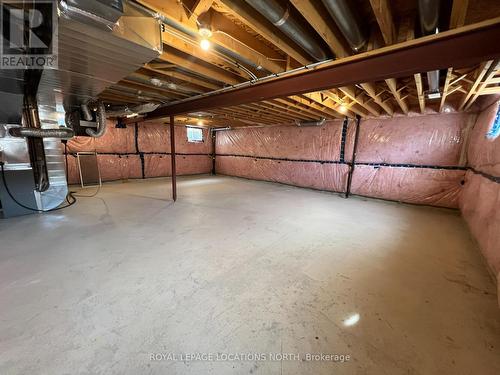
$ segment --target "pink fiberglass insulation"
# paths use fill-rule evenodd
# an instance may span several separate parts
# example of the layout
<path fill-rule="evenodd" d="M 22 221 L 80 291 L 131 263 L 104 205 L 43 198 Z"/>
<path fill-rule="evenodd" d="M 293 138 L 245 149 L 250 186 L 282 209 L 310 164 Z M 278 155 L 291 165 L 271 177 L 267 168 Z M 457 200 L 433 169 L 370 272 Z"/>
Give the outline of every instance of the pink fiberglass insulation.
<path fill-rule="evenodd" d="M 138 143 L 139 151 L 147 153 L 151 153 L 170 152 L 170 138 L 168 129 L 168 125 L 161 123 L 144 123 L 139 125 L 138 138 Z"/>
<path fill-rule="evenodd" d="M 177 155 L 176 160 L 176 167 L 178 175 L 185 175 L 202 174 L 211 173 L 212 169 L 212 157 L 207 155 Z"/>
<path fill-rule="evenodd" d="M 77 152 L 97 152 L 102 181 L 110 181 L 122 179 L 142 178 L 143 167 L 141 163 L 140 153 L 144 153 L 144 177 L 152 177 L 171 176 L 170 145 L 170 134 L 168 125 L 161 123 L 143 123 L 138 125 L 137 133 L 138 137 L 136 147 L 136 130 L 134 124 L 130 124 L 123 128 L 116 128 L 114 122 L 108 121 L 108 126 L 105 134 L 102 138 L 76 137 L 68 142 L 68 152 L 73 154 Z M 211 153 L 212 145 L 208 130 L 203 128 L 203 142 L 191 143 L 187 141 L 186 127 L 175 127 L 176 147 L 177 175 L 210 173 L 212 168 L 212 159 L 207 155 Z M 79 183 L 79 176 L 75 156 L 68 156 L 69 178 L 70 183 Z"/>
<path fill-rule="evenodd" d="M 460 209 L 488 264 L 493 273 L 496 277 L 500 295 L 500 183 L 493 178 L 500 178 L 500 136 L 494 139 L 485 137 L 487 133 L 491 128 L 498 110 L 498 101 L 486 107 L 479 115 L 471 134 L 467 156 L 469 165 L 478 173 L 467 171 L 466 182 L 460 200 Z"/>
<path fill-rule="evenodd" d="M 73 138 L 67 142 L 67 149 L 69 153 L 83 152 L 85 151 L 94 152 L 95 150 L 95 139 L 91 137 L 86 137 L 78 136 Z"/>
<path fill-rule="evenodd" d="M 247 158 L 249 157 L 218 156 L 216 159 L 216 169 L 217 173 L 259 180 L 269 181 L 304 187 L 337 192 L 341 192 L 345 191 L 346 184 L 349 167 L 346 165 L 323 163 L 283 161 L 278 160 Z"/>
<path fill-rule="evenodd" d="M 120 155 L 99 155 L 98 160 L 102 181 L 110 181 L 126 179 L 142 178 L 142 174 L 140 157 L 136 155 L 118 156 Z"/>
<path fill-rule="evenodd" d="M 135 153 L 135 141 L 134 139 L 135 135 L 135 131 L 133 126 L 128 126 L 125 128 L 116 128 L 114 124 L 108 122 L 108 126 L 105 133 L 102 137 L 94 139 L 95 146 L 95 150 L 99 153 Z"/>
<path fill-rule="evenodd" d="M 212 158 L 205 155 L 177 155 L 176 160 L 177 175 L 188 175 L 209 173 L 212 168 Z M 144 155 L 145 168 L 144 171 L 146 178 L 155 177 L 171 176 L 171 160 L 170 155 Z"/>
<path fill-rule="evenodd" d="M 170 133 L 169 126 L 163 123 L 144 123 L 139 124 L 138 137 L 138 146 L 140 152 L 149 153 L 160 153 L 165 152 L 170 153 Z M 207 154 L 211 153 L 212 144 L 210 138 L 209 133 L 207 129 L 203 129 L 203 142 L 198 142 L 190 143 L 187 139 L 187 132 L 186 127 L 177 126 L 175 130 L 176 153 L 202 153 Z"/>
<path fill-rule="evenodd" d="M 357 165 L 352 180 L 352 192 L 356 194 L 406 202 L 456 208 L 465 171 L 458 169 L 407 168 L 403 165 L 462 167 L 464 141 L 468 126 L 473 118 L 468 114 L 447 114 L 362 120 L 359 127 L 360 131 L 358 140 L 356 162 L 374 164 L 388 163 L 394 167 L 378 167 Z M 296 126 L 288 126 L 231 130 L 217 133 L 217 154 L 216 171 L 219 173 L 333 191 L 345 192 L 349 167 L 345 162 L 350 162 L 353 152 L 355 133 L 355 122 L 350 120 L 345 141 L 344 164 L 340 160 L 342 133 L 342 121 L 330 121 L 325 126 L 301 128 Z M 322 164 L 318 161 L 334 161 L 338 164 Z M 308 163 L 304 160 L 315 160 L 319 163 Z M 223 156 L 234 155 L 248 157 Z"/>
<path fill-rule="evenodd" d="M 304 160 L 339 160 L 340 156 L 340 148 L 342 128 L 342 121 L 328 121 L 324 126 L 316 127 L 283 126 L 259 128 L 252 128 L 229 131 L 222 131 L 217 134 L 217 146 L 217 155 L 232 154 L 251 156 L 261 156 L 273 158 L 282 158 Z"/>
<path fill-rule="evenodd" d="M 113 181 L 117 180 L 141 178 L 142 173 L 140 157 L 137 155 L 126 155 L 122 156 L 116 155 L 98 155 L 98 162 L 102 181 Z M 68 155 L 68 180 L 70 184 L 80 184 L 80 177 L 76 157 L 72 155 Z"/>
<path fill-rule="evenodd" d="M 463 217 L 467 222 L 471 232 L 478 242 L 480 248 L 491 269 L 495 275 L 500 274 L 500 185 L 478 174 L 468 171 L 466 177 L 466 183 L 460 201 L 460 205 Z"/>
<path fill-rule="evenodd" d="M 389 119 L 369 119 L 361 121 L 356 160 L 358 162 L 425 165 L 442 166 L 459 166 L 467 126 L 474 115 L 460 113 L 453 114 L 417 116 L 411 117 L 396 117 Z M 352 148 L 348 147 L 348 156 L 352 153 Z"/>
<path fill-rule="evenodd" d="M 171 159 L 169 155 L 144 155 L 144 173 L 146 178 L 158 177 L 171 176 Z"/>
<path fill-rule="evenodd" d="M 461 182 L 463 182 L 465 171 L 461 170 L 452 170 L 417 168 L 407 168 L 377 167 L 361 165 L 356 165 L 353 174 L 351 192 L 354 194 L 390 200 L 412 203 L 452 208 L 458 208 L 458 201 L 462 188 Z"/>
<path fill-rule="evenodd" d="M 469 166 L 488 174 L 496 176 L 500 176 L 500 137 L 494 138 L 496 139 L 487 138 L 486 135 L 492 125 L 498 110 L 499 106 L 498 102 L 495 102 L 480 113 L 471 134 L 468 152 L 468 160 Z"/>

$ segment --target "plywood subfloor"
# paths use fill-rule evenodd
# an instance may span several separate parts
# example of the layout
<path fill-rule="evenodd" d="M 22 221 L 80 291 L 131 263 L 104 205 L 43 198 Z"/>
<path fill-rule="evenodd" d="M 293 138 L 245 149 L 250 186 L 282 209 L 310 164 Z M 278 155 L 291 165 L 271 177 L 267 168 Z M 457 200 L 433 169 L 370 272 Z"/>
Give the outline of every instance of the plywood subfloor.
<path fill-rule="evenodd" d="M 227 177 L 181 177 L 178 203 L 169 202 L 170 184 L 166 179 L 107 184 L 97 198 L 81 198 L 75 207 L 49 214 L 0 221 L 0 374 L 244 374 L 467 374 L 500 375 L 500 314 L 493 285 L 475 245 L 459 215 L 454 211 L 412 206 L 353 197 L 347 200 L 333 194 Z M 178 357 L 185 352 L 216 356 L 259 354 L 261 359 L 279 352 L 301 356 L 279 361 L 183 361 Z M 343 354 L 352 357 L 349 362 L 303 361 L 307 353 Z M 151 354 L 176 354 L 177 360 L 151 361 Z"/>

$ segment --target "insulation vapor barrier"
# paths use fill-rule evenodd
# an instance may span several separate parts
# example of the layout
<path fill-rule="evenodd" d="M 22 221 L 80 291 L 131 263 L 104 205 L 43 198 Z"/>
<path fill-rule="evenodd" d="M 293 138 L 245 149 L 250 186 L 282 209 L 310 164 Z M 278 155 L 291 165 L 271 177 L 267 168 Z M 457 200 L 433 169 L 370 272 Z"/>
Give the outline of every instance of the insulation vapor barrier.
<path fill-rule="evenodd" d="M 344 133 L 342 120 L 329 121 L 324 126 L 303 128 L 295 126 L 237 129 L 217 133 L 216 150 L 216 173 L 337 192 L 346 192 L 349 173 L 352 169 L 351 193 L 360 195 L 404 202 L 454 208 L 458 208 L 458 203 L 465 175 L 465 139 L 475 115 L 460 113 L 453 114 L 362 120 L 359 128 L 355 167 L 351 167 L 356 127 L 354 121 L 350 121 Z"/>
<path fill-rule="evenodd" d="M 100 171 L 103 181 L 109 181 L 171 176 L 170 134 L 169 126 L 162 123 L 150 123 L 130 124 L 123 128 L 116 128 L 114 123 L 109 120 L 106 132 L 101 138 L 83 137 L 76 137 L 67 142 L 68 158 L 68 179 L 71 184 L 79 183 L 79 175 L 76 157 L 76 152 L 97 152 Z M 187 140 L 186 127 L 176 127 L 175 131 L 176 147 L 176 167 L 178 175 L 202 174 L 211 172 L 212 166 L 212 160 L 211 156 L 212 146 L 208 129 L 203 129 L 203 142 L 189 143 Z"/>
<path fill-rule="evenodd" d="M 499 289 L 498 295 L 500 296 L 500 166 L 500 137 L 488 138 L 486 136 L 492 126 L 499 109 L 499 103 L 495 102 L 480 113 L 471 135 L 467 156 L 469 165 L 471 169 L 467 172 L 464 190 L 460 198 L 460 208 L 473 236 L 477 241 L 484 257 L 492 273 L 496 277 Z"/>

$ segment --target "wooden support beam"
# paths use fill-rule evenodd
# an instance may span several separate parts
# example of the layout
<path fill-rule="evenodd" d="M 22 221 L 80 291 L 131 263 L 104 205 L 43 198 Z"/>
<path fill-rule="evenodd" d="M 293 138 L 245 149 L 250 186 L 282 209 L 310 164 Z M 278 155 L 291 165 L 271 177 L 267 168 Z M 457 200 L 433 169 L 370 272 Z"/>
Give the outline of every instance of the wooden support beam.
<path fill-rule="evenodd" d="M 477 87 L 477 88 L 472 96 L 465 106 L 465 110 L 469 109 L 471 106 L 479 96 L 489 83 L 489 80 L 492 79 L 500 68 L 500 61 L 496 59 L 491 65 L 484 75 L 484 79 Z"/>
<path fill-rule="evenodd" d="M 304 65 L 310 64 L 311 60 L 305 52 L 299 51 L 295 45 L 285 38 L 282 38 L 276 31 L 272 24 L 271 24 L 265 20 L 250 7 L 246 3 L 233 0 L 221 0 L 221 3 L 224 4 L 226 10 L 234 17 L 244 24 L 252 29 L 257 33 L 263 36 L 267 40 L 286 53 L 301 64 Z"/>
<path fill-rule="evenodd" d="M 171 62 L 185 69 L 218 81 L 234 85 L 242 82 L 244 80 L 232 73 L 228 72 L 223 69 L 208 66 L 194 57 L 184 56 L 176 53 L 174 49 L 164 45 L 164 52 L 158 57 L 162 60 Z"/>
<path fill-rule="evenodd" d="M 453 66 L 459 68 L 473 65 L 488 59 L 500 58 L 500 44 L 490 42 L 500 39 L 500 17 L 476 24 L 408 41 L 326 63 L 321 66 L 273 79 L 181 103 L 160 108 L 149 114 L 151 118 L 197 110 L 204 110 L 218 106 L 222 103 L 235 105 L 306 93 L 313 91 L 320 91 L 365 82 L 372 82 L 397 77 L 407 77 L 414 74 Z"/>
<path fill-rule="evenodd" d="M 267 69 L 270 65 L 280 71 L 284 69 L 284 64 L 282 66 L 273 59 L 278 59 L 282 56 L 249 33 L 243 28 L 232 22 L 222 15 L 212 9 L 209 12 L 209 18 L 214 25 L 214 33 L 211 38 L 211 42 L 216 46 L 220 46 L 230 51 L 247 59 L 256 60 L 261 60 L 261 65 Z M 187 31 L 186 35 L 192 36 L 198 34 L 198 26 L 196 17 L 186 17 L 185 8 L 179 0 L 138 0 L 138 2 L 151 9 L 169 20 L 169 24 L 177 24 Z"/>
<path fill-rule="evenodd" d="M 418 74 L 414 74 L 414 78 L 416 86 L 418 99 L 419 103 L 420 111 L 423 114 L 425 110 L 425 97 L 423 87 L 422 78 L 420 73 L 416 73 Z"/>
<path fill-rule="evenodd" d="M 175 139 L 175 116 L 170 116 L 170 132 L 171 154 L 171 168 L 172 194 L 172 198 L 174 202 L 177 200 L 177 196 L 176 173 L 176 162 Z"/>
<path fill-rule="evenodd" d="M 475 73 L 475 79 L 468 93 L 464 96 L 459 105 L 458 111 L 462 111 L 463 110 L 466 104 L 474 93 L 475 93 L 477 88 L 483 79 L 486 73 L 489 69 L 493 63 L 493 61 L 492 60 L 481 63 Z"/>
<path fill-rule="evenodd" d="M 389 1 L 387 0 L 370 0 L 370 3 L 384 40 L 386 45 L 390 45 L 396 43 L 396 30 Z"/>
<path fill-rule="evenodd" d="M 189 16 L 192 17 L 197 17 L 208 11 L 211 7 L 213 3 L 213 0 L 195 0 L 195 2 L 192 8 Z"/>
<path fill-rule="evenodd" d="M 464 25 L 469 3 L 469 0 L 453 0 L 452 10 L 450 20 L 450 29 L 460 27 Z"/>
<path fill-rule="evenodd" d="M 363 118 L 367 116 L 367 113 L 363 110 L 361 110 L 357 104 L 353 101 L 351 101 L 346 97 L 341 98 L 335 90 L 336 89 L 330 90 L 324 90 L 320 92 L 328 98 L 334 103 L 336 103 L 336 107 L 340 113 L 350 118 L 354 119 L 357 115 Z"/>
<path fill-rule="evenodd" d="M 333 23 L 327 14 L 322 15 L 315 5 L 316 1 L 308 0 L 292 0 L 290 1 L 321 37 L 328 45 L 337 58 L 344 57 L 350 55 L 349 50 L 344 45 L 341 37 L 337 36 L 342 34 L 340 34 L 339 30 L 332 29 Z"/>
<path fill-rule="evenodd" d="M 390 90 L 404 114 L 408 114 L 409 110 L 408 111 L 408 106 L 403 97 L 401 97 L 400 91 L 397 87 L 397 83 L 396 79 L 392 78 L 388 79 L 385 80 L 385 81 Z"/>
<path fill-rule="evenodd" d="M 342 118 L 346 115 L 339 110 L 340 106 L 336 104 L 330 105 L 324 98 L 321 93 L 317 92 L 309 93 L 301 95 L 309 100 L 308 105 L 313 108 L 320 109 L 327 113 L 331 116 L 335 118 Z M 297 97 L 297 100 L 300 96 L 293 96 L 294 101 Z"/>
<path fill-rule="evenodd" d="M 329 106 L 326 106 L 322 104 L 318 104 L 311 99 L 303 96 L 291 96 L 291 97 L 280 99 L 274 99 L 291 106 L 299 110 L 307 113 L 313 116 L 312 119 L 317 119 L 322 117 L 329 118 L 336 118 L 336 112 L 332 111 Z"/>
<path fill-rule="evenodd" d="M 500 86 L 496 86 L 492 87 L 488 87 L 483 89 L 479 92 L 478 91 L 478 95 L 487 95 L 496 94 L 500 94 Z"/>
<path fill-rule="evenodd" d="M 214 48 L 211 48 L 207 51 L 203 50 L 197 41 L 189 37 L 181 36 L 179 32 L 165 26 L 165 30 L 162 34 L 162 42 L 170 47 L 189 55 L 191 60 L 195 59 L 199 59 L 214 66 L 217 69 L 223 69 L 231 74 L 231 75 L 238 76 L 243 79 L 252 79 L 248 75 L 234 65 L 231 64 L 228 60 L 221 57 Z"/>
<path fill-rule="evenodd" d="M 212 112 L 232 121 L 234 120 L 248 125 L 260 125 L 262 126 L 275 124 L 275 123 L 267 121 L 263 121 L 262 119 L 255 120 L 257 119 L 248 118 L 248 116 L 244 116 L 242 115 L 226 109 L 220 109 L 216 110 L 213 110 Z"/>
<path fill-rule="evenodd" d="M 276 99 L 269 101 L 265 102 L 275 107 L 283 110 L 290 114 L 292 116 L 294 116 L 300 119 L 308 120 L 312 120 L 318 117 L 310 114 L 310 113 L 303 110 L 295 106 L 283 99 Z"/>
<path fill-rule="evenodd" d="M 356 94 L 355 88 L 351 87 L 340 87 L 339 90 L 345 94 L 345 95 L 365 109 L 370 113 L 375 116 L 379 116 L 381 114 L 380 113 L 375 107 L 359 94 Z"/>
<path fill-rule="evenodd" d="M 375 84 L 373 83 L 361 83 L 360 85 L 373 100 L 376 104 L 377 104 L 382 108 L 383 108 L 386 113 L 391 116 L 393 115 L 394 111 L 391 105 L 389 104 L 381 98 L 380 94 L 377 93 L 377 88 Z"/>
<path fill-rule="evenodd" d="M 211 11 L 211 19 L 212 23 L 216 29 L 212 38 L 215 43 L 241 57 L 246 60 L 253 62 L 255 66 L 261 66 L 262 68 L 275 73 L 284 71 L 286 67 L 286 59 L 276 51 L 239 26 L 220 13 L 215 11 Z"/>
<path fill-rule="evenodd" d="M 439 112 L 443 111 L 446 98 L 449 94 L 450 83 L 452 78 L 452 76 L 453 68 L 449 68 L 447 71 L 447 76 L 446 74 L 445 82 L 443 88 L 440 104 L 439 108 Z"/>

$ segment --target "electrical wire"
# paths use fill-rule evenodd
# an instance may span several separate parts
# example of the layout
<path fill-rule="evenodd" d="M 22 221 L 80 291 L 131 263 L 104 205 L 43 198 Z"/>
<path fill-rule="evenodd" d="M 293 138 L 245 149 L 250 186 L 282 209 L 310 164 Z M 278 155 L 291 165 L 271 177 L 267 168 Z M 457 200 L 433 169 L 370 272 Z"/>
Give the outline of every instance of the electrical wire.
<path fill-rule="evenodd" d="M 0 166 L 3 184 L 7 193 L 12 200 L 18 205 L 23 208 L 27 210 L 41 213 L 46 212 L 51 212 L 67 208 L 71 206 L 76 203 L 76 199 L 73 192 L 69 191 L 66 197 L 67 204 L 64 206 L 53 208 L 54 209 L 44 210 L 38 209 L 27 206 L 21 203 L 14 197 L 9 188 L 7 182 L 5 174 L 4 166 L 4 162 L 0 162 Z"/>

